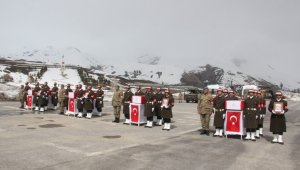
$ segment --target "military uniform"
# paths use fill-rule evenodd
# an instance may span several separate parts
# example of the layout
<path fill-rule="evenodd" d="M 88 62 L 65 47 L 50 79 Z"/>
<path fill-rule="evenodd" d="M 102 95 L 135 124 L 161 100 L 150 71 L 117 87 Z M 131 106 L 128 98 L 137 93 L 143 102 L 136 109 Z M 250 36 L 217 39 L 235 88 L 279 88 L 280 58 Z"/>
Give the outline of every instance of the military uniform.
<path fill-rule="evenodd" d="M 221 96 L 216 96 L 213 101 L 214 115 L 214 125 L 216 129 L 216 134 L 215 132 L 214 136 L 223 136 L 224 120 L 226 111 L 225 110 L 225 98 L 222 94 Z"/>
<path fill-rule="evenodd" d="M 262 96 L 258 96 L 259 103 L 258 112 L 259 117 L 258 118 L 258 122 L 257 120 L 258 126 L 256 132 L 256 137 L 258 138 L 263 135 L 263 126 L 264 118 L 266 114 L 266 101 L 264 97 Z"/>
<path fill-rule="evenodd" d="M 137 90 L 139 91 L 136 91 L 134 95 L 137 96 L 141 96 L 145 95 L 141 90 Z"/>
<path fill-rule="evenodd" d="M 58 100 L 60 108 L 60 114 L 64 114 L 65 101 L 66 97 L 66 89 L 62 88 L 61 88 L 58 93 Z"/>
<path fill-rule="evenodd" d="M 251 137 L 251 140 L 255 141 L 255 133 L 257 126 L 258 112 L 258 108 L 259 100 L 254 96 L 248 96 L 245 101 L 245 105 L 244 114 L 245 116 L 244 123 L 246 130 L 247 134 L 246 139 L 249 140 L 250 140 Z"/>
<path fill-rule="evenodd" d="M 18 96 L 18 100 L 19 100 L 21 104 L 20 108 L 24 108 L 24 96 L 25 92 L 24 87 L 22 84 L 19 90 Z"/>
<path fill-rule="evenodd" d="M 123 105 L 123 113 L 124 115 L 126 120 L 125 120 L 124 124 L 129 124 L 130 122 L 130 108 L 129 110 L 131 100 L 133 95 L 133 94 L 130 89 L 129 87 L 128 90 L 124 93 L 124 97 L 122 101 Z"/>
<path fill-rule="evenodd" d="M 157 125 L 161 126 L 162 124 L 161 110 L 162 100 L 164 95 L 163 94 L 160 90 L 155 94 L 154 95 L 154 115 L 157 116 Z"/>
<path fill-rule="evenodd" d="M 56 109 L 58 102 L 58 88 L 56 85 L 52 88 L 51 93 L 51 101 L 54 107 L 54 109 Z"/>
<path fill-rule="evenodd" d="M 170 130 L 171 128 L 171 118 L 173 118 L 172 109 L 172 108 L 174 105 L 174 99 L 172 95 L 173 94 L 168 94 L 164 93 L 166 94 L 164 95 L 162 100 L 162 104 L 161 108 L 162 106 L 161 115 L 162 117 L 164 122 L 164 126 L 162 130 Z"/>
<path fill-rule="evenodd" d="M 208 94 L 202 94 L 198 95 L 198 105 L 197 107 L 198 113 L 200 116 L 201 121 L 202 125 L 202 130 L 203 130 L 201 134 L 205 134 L 209 135 L 209 127 L 210 117 L 212 113 L 213 105 L 212 106 L 213 99 L 211 95 L 207 93 Z"/>
<path fill-rule="evenodd" d="M 145 106 L 144 115 L 147 119 L 147 123 L 145 127 L 147 127 L 152 128 L 153 126 L 153 118 L 154 114 L 153 110 L 154 96 L 153 92 L 149 90 L 145 94 L 145 102 L 146 100 Z"/>
<path fill-rule="evenodd" d="M 24 92 L 23 99 L 24 102 L 27 102 L 28 89 L 29 91 L 31 89 L 29 85 L 28 84 L 27 82 L 24 88 Z"/>
<path fill-rule="evenodd" d="M 287 101 L 282 99 L 283 98 L 275 98 L 277 99 L 272 99 L 269 104 L 268 109 L 272 114 L 271 113 L 270 126 L 270 132 L 272 132 L 274 136 L 273 143 L 277 143 L 283 144 L 283 132 L 286 132 L 286 123 L 285 114 L 288 110 Z M 280 113 L 276 113 L 274 110 L 274 105 L 276 102 L 284 104 L 283 105 L 283 111 Z"/>
<path fill-rule="evenodd" d="M 84 108 L 87 112 L 87 114 L 86 118 L 90 118 L 89 119 L 92 117 L 92 113 L 94 108 L 93 102 L 94 98 L 94 93 L 90 88 L 86 93 L 84 97 L 85 97 L 84 102 Z"/>
<path fill-rule="evenodd" d="M 104 100 L 104 91 L 102 89 L 98 89 L 96 93 L 96 105 L 95 103 L 98 112 L 102 112 L 102 108 L 104 107 L 103 98 Z"/>
<path fill-rule="evenodd" d="M 77 89 L 77 93 L 76 91 L 77 95 L 76 100 L 77 106 L 76 106 L 78 110 L 78 115 L 77 117 L 81 118 L 83 115 L 84 101 L 84 97 L 85 91 L 82 89 Z"/>
<path fill-rule="evenodd" d="M 120 119 L 120 114 L 122 101 L 123 93 L 121 90 L 117 89 L 114 92 L 112 100 L 112 105 L 114 109 L 114 112 L 115 120 L 112 122 L 119 123 Z"/>
<path fill-rule="evenodd" d="M 42 89 L 38 86 L 40 85 L 37 85 L 35 86 L 33 91 L 34 91 L 33 103 L 35 104 L 35 110 L 38 111 L 39 110 L 38 105 L 38 99 L 40 95 L 40 90 Z"/>
<path fill-rule="evenodd" d="M 67 87 L 67 89 L 65 91 L 66 98 L 64 100 L 64 105 L 68 111 L 68 107 L 69 97 L 68 96 L 69 92 L 73 92 L 73 90 L 69 87 Z"/>

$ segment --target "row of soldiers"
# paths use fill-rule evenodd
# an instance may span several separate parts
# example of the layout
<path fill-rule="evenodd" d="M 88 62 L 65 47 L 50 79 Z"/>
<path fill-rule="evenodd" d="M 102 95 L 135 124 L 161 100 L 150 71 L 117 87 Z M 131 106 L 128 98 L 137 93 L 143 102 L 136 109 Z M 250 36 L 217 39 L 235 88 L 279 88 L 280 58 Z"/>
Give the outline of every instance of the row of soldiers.
<path fill-rule="evenodd" d="M 226 111 L 225 106 L 225 100 L 240 100 L 235 95 L 234 91 L 230 90 L 225 90 L 221 89 L 221 88 L 217 90 L 217 95 L 214 99 L 209 93 L 208 88 L 204 88 L 203 93 L 199 96 L 198 105 L 198 112 L 200 115 L 202 126 L 202 130 L 201 134 L 209 135 L 209 123 L 211 114 L 214 113 L 214 122 L 213 124 L 216 130 L 213 136 L 218 136 L 223 137 L 223 133 L 225 116 Z M 243 112 L 244 118 L 244 127 L 246 130 L 246 135 L 245 140 L 250 140 L 255 141 L 263 135 L 263 126 L 264 120 L 266 113 L 266 101 L 262 94 L 261 90 L 249 90 L 248 95 L 245 99 L 245 104 Z M 270 101 L 268 109 L 272 114 L 270 124 L 270 130 L 274 136 L 272 143 L 278 143 L 283 144 L 283 132 L 286 132 L 285 118 L 284 114 L 288 111 L 287 105 L 287 101 L 283 100 L 282 92 L 276 92 L 276 97 Z M 279 102 L 283 104 L 283 109 L 281 113 L 274 112 L 274 102 Z"/>
<path fill-rule="evenodd" d="M 103 102 L 104 98 L 104 92 L 101 85 L 98 85 L 97 88 L 98 88 L 96 92 L 93 91 L 91 85 L 87 85 L 85 89 L 83 89 L 81 84 L 77 84 L 74 92 L 74 96 L 76 99 L 76 106 L 75 106 L 78 111 L 78 113 L 77 117 L 80 118 L 85 117 L 89 119 L 91 119 L 94 108 L 96 108 L 98 113 L 98 117 L 102 115 L 102 109 L 104 106 Z M 67 114 L 69 113 L 64 110 L 68 110 L 69 104 L 69 93 L 74 91 L 70 88 L 70 84 L 67 84 L 67 88 L 65 90 L 64 85 L 61 85 L 58 95 L 60 106 L 60 114 L 64 114 L 69 115 Z M 86 113 L 83 113 L 85 109 Z"/>
<path fill-rule="evenodd" d="M 35 106 L 34 111 L 44 111 L 48 109 L 47 107 L 49 102 L 49 98 L 51 98 L 50 102 L 54 105 L 53 106 L 55 111 L 59 102 L 60 110 L 60 114 L 68 114 L 67 110 L 69 105 L 69 93 L 73 91 L 70 84 L 67 84 L 67 88 L 62 84 L 59 90 L 56 82 L 51 90 L 47 82 L 41 85 L 37 82 L 34 88 L 30 88 L 29 83 L 25 83 L 25 86 L 22 84 L 19 92 L 19 96 L 21 104 L 20 108 L 25 108 L 24 105 L 27 101 L 28 90 L 32 90 L 33 94 L 33 103 Z M 73 94 L 76 96 L 76 108 L 78 111 L 78 117 L 80 118 L 84 116 L 88 118 L 92 118 L 92 112 L 94 108 L 94 99 L 95 101 L 95 106 L 98 112 L 98 115 L 101 116 L 103 106 L 104 92 L 101 85 L 98 85 L 98 89 L 95 93 L 92 89 L 92 86 L 86 86 L 85 90 L 82 89 L 82 84 L 77 84 Z M 84 114 L 83 110 L 86 110 L 87 114 Z"/>
<path fill-rule="evenodd" d="M 163 90 L 162 88 L 157 88 L 155 92 L 151 87 L 147 87 L 145 93 L 142 91 L 140 86 L 136 86 L 136 92 L 133 94 L 130 86 L 127 87 L 125 93 L 121 91 L 119 86 L 116 86 L 115 89 L 112 101 L 112 105 L 114 109 L 115 120 L 112 122 L 119 123 L 120 119 L 120 113 L 122 104 L 123 106 L 123 113 L 125 117 L 125 121 L 124 124 L 130 124 L 130 113 L 129 109 L 131 101 L 133 95 L 138 96 L 145 96 L 145 104 L 144 115 L 147 119 L 146 128 L 152 128 L 154 125 L 154 121 L 153 119 L 155 115 L 157 118 L 156 125 L 161 127 L 164 123 L 163 130 L 171 130 L 171 119 L 173 116 L 172 112 L 172 108 L 174 105 L 174 100 L 173 96 L 168 89 Z"/>

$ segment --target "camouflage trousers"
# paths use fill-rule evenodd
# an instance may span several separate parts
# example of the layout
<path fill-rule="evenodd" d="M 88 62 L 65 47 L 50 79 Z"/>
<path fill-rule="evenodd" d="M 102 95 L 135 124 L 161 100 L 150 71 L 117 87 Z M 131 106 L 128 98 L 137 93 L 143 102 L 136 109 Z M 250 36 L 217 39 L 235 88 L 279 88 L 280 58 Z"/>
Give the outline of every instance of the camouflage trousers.
<path fill-rule="evenodd" d="M 59 106 L 61 114 L 62 113 L 64 113 L 64 107 L 65 109 L 64 104 L 64 100 L 63 100 L 59 102 Z"/>
<path fill-rule="evenodd" d="M 200 117 L 203 131 L 204 130 L 209 130 L 210 116 L 212 115 L 208 114 L 200 114 Z"/>
<path fill-rule="evenodd" d="M 114 114 L 115 118 L 120 118 L 121 106 L 113 106 L 114 110 Z"/>

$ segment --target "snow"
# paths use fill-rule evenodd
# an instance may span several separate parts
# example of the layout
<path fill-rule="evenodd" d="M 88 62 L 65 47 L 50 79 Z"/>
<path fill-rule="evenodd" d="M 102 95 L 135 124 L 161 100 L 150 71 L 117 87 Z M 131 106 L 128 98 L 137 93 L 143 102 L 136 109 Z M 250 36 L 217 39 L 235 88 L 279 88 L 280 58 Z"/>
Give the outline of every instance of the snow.
<path fill-rule="evenodd" d="M 80 84 L 82 84 L 82 82 L 76 69 L 67 69 L 65 70 L 63 75 L 62 76 L 60 68 L 48 68 L 47 70 L 39 81 L 41 83 L 48 82 L 48 84 L 51 88 L 55 82 L 59 85 L 62 84 L 67 85 L 65 84 L 70 84 L 73 89 L 75 88 L 75 85 Z"/>

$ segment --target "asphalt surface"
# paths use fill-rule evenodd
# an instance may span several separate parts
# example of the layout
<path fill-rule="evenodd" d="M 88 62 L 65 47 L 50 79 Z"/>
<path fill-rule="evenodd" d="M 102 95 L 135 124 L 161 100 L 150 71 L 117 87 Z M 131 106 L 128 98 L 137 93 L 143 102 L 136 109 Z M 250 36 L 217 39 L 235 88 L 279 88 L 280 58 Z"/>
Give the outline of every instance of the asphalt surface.
<path fill-rule="evenodd" d="M 161 131 L 162 127 L 147 128 L 120 124 L 111 123 L 113 118 L 112 109 L 109 103 L 105 103 L 104 113 L 102 117 L 94 117 L 90 120 L 77 118 L 70 116 L 57 115 L 57 111 L 50 111 L 43 113 L 19 110 L 17 102 L 0 102 L 0 169 L 79 169 L 102 169 L 106 170 L 147 169 L 168 169 L 172 170 L 213 169 L 299 169 L 300 151 L 300 117 L 299 113 L 300 103 L 294 102 L 289 102 L 289 111 L 286 115 L 287 121 L 287 133 L 284 133 L 284 145 L 270 143 L 273 135 L 269 132 L 269 112 L 265 121 L 264 137 L 255 142 L 247 141 L 242 141 L 237 137 L 223 138 L 199 135 L 200 123 L 199 117 L 196 111 L 196 104 L 190 103 L 176 103 L 174 110 L 174 117 L 171 131 Z"/>

